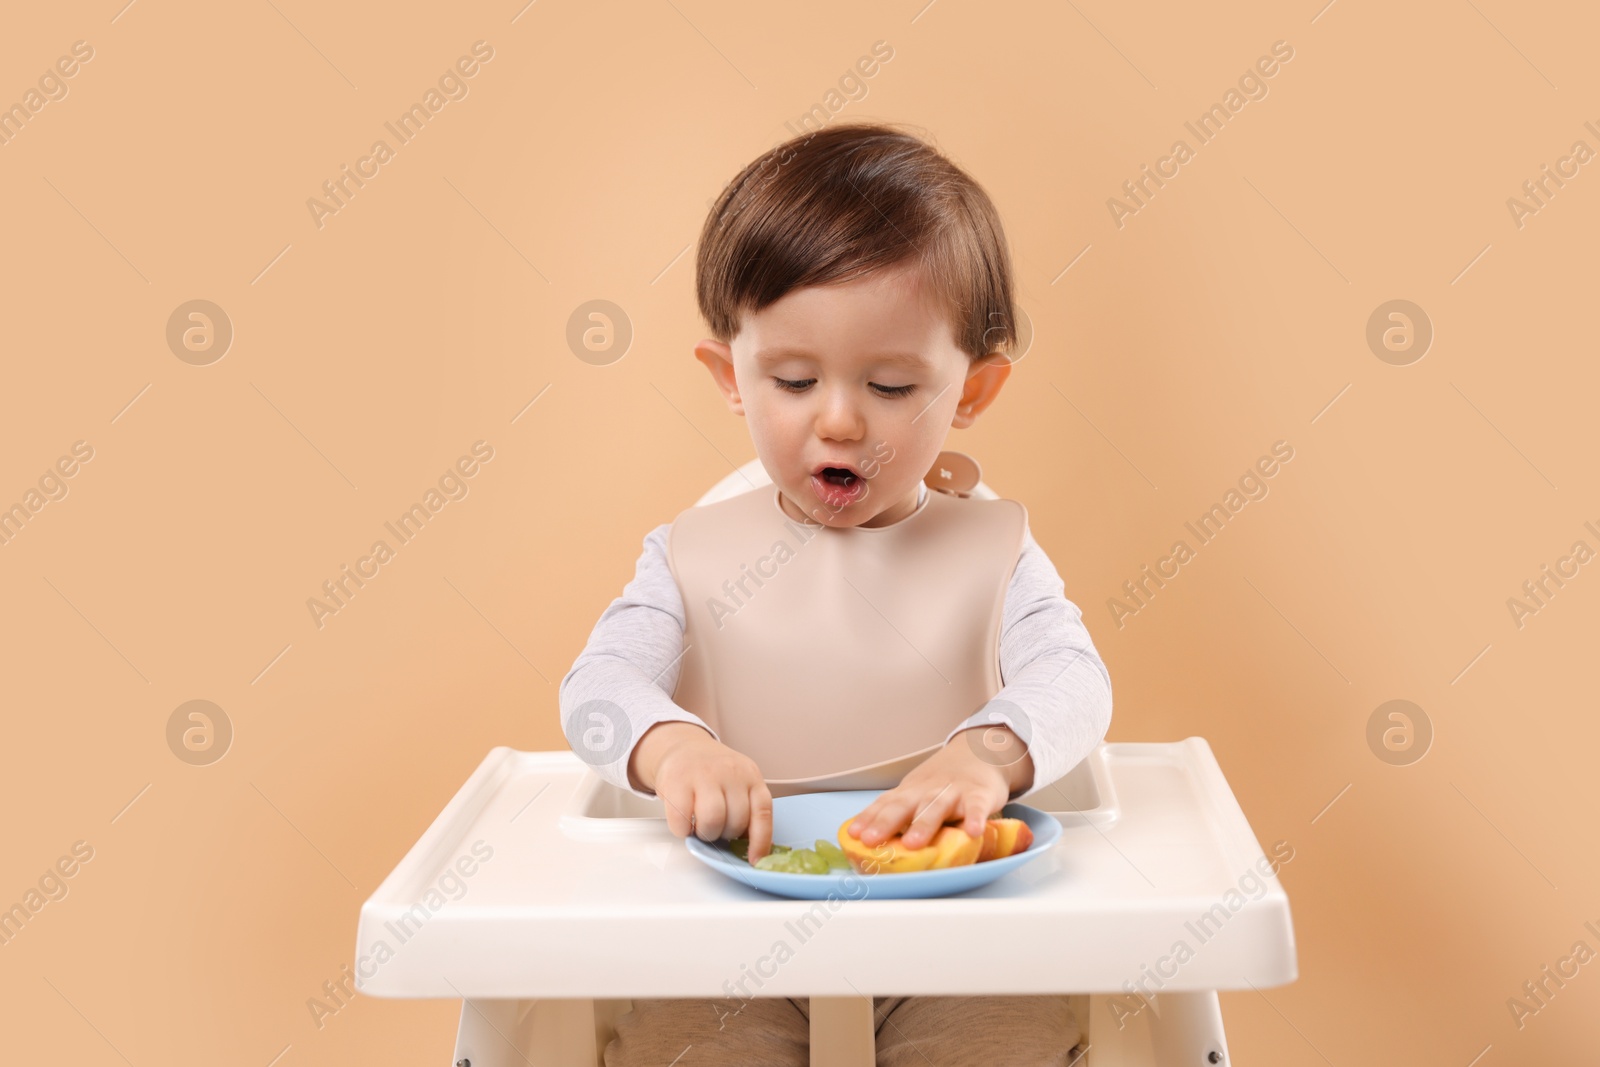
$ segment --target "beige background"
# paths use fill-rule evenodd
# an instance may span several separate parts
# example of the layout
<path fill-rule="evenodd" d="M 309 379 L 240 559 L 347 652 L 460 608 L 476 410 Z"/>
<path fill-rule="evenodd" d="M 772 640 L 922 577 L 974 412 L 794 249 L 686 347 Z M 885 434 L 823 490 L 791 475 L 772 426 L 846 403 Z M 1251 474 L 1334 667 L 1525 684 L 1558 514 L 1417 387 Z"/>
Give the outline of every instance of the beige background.
<path fill-rule="evenodd" d="M 1600 1040 L 1600 965 L 1590 964 L 1519 1030 L 1505 1004 L 1598 921 L 1594 685 L 1600 566 L 1587 565 L 1519 629 L 1505 602 L 1600 523 L 1595 463 L 1594 260 L 1600 164 L 1589 164 L 1519 229 L 1505 202 L 1600 124 L 1592 48 L 1600 22 L 1588 5 L 1511 3 L 1140 5 L 825 4 L 752 15 L 732 2 L 331 6 L 288 0 L 230 5 L 112 1 L 18 9 L 0 39 L 0 102 L 19 101 L 79 39 L 95 54 L 0 152 L 4 204 L 0 504 L 18 503 L 78 440 L 94 455 L 0 552 L 5 726 L 0 900 L 16 901 L 78 840 L 95 854 L 0 955 L 0 1060 L 89 1064 L 437 1064 L 450 1054 L 457 1003 L 358 1000 L 316 1026 L 305 1003 L 351 962 L 357 909 L 492 746 L 562 748 L 555 686 L 632 570 L 644 534 L 754 452 L 689 351 L 704 332 L 692 302 L 693 244 L 709 200 L 882 40 L 894 54 L 832 118 L 915 122 L 987 187 L 1006 220 L 1035 341 L 995 409 L 949 444 L 979 456 L 995 489 L 1023 501 L 1108 663 L 1116 688 L 1111 740 L 1208 739 L 1263 845 L 1284 839 L 1302 976 L 1290 986 L 1222 997 L 1238 1063 L 1574 1064 Z M 495 449 L 469 487 L 319 630 L 305 604 L 478 439 Z M 1121 629 L 1106 604 L 1279 439 L 1295 459 Z M 479 39 L 494 59 L 319 230 L 306 204 Z M 1295 57 L 1120 230 L 1106 205 L 1280 39 Z M 1379 361 L 1364 339 L 1369 315 L 1394 298 L 1421 305 L 1437 333 L 1424 358 L 1405 367 Z M 580 361 L 564 341 L 568 315 L 592 298 L 617 302 L 635 330 L 627 355 L 606 367 Z M 178 360 L 164 338 L 173 310 L 195 298 L 220 304 L 236 331 L 226 357 L 205 367 Z M 224 760 L 191 767 L 168 750 L 168 717 L 195 698 L 216 702 L 236 731 Z M 1367 745 L 1368 717 L 1393 698 L 1423 708 L 1435 738 L 1421 761 L 1391 766 Z"/>

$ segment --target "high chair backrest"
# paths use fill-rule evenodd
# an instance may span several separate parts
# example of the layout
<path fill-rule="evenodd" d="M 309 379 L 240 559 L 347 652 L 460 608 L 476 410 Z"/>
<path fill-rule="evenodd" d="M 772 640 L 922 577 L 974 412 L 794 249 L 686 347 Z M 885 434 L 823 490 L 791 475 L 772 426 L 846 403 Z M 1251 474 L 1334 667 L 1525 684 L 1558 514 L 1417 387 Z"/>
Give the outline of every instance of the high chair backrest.
<path fill-rule="evenodd" d="M 711 504 L 772 483 L 760 459 L 755 457 L 719 481 L 696 502 L 696 506 Z M 980 479 L 970 493 L 972 497 L 984 499 L 996 499 L 997 495 Z"/>

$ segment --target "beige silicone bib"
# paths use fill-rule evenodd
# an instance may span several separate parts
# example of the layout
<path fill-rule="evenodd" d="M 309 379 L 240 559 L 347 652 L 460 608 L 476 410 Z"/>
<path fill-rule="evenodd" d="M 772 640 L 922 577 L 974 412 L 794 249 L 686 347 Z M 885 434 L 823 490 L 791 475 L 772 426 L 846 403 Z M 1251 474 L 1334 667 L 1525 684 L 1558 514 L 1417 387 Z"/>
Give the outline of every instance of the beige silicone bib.
<path fill-rule="evenodd" d="M 670 531 L 667 556 L 686 608 L 685 650 L 673 701 L 710 724 L 724 743 L 756 760 L 774 797 L 827 790 L 890 788 L 943 743 L 949 732 L 1001 689 L 998 647 L 1005 593 L 1021 550 L 1027 511 L 1017 500 L 970 498 L 951 486 L 952 471 L 971 458 L 946 451 L 924 479 L 931 490 L 916 512 L 890 526 L 834 528 L 790 518 L 780 507 L 777 486 L 766 486 L 717 503 L 689 508 L 677 516 Z"/>

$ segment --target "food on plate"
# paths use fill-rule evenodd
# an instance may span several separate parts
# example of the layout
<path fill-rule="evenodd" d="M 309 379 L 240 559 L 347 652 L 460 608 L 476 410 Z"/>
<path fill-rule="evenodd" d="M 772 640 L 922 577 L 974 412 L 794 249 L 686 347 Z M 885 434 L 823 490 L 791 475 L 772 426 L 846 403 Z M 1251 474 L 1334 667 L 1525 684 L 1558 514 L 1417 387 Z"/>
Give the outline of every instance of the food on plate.
<path fill-rule="evenodd" d="M 853 817 L 840 826 L 838 837 L 840 846 L 853 868 L 860 873 L 901 873 L 954 867 L 1006 857 L 1026 850 L 1032 844 L 1033 834 L 1025 822 L 1014 818 L 991 818 L 987 820 L 981 837 L 974 837 L 961 828 L 959 818 L 941 826 L 925 846 L 913 849 L 905 845 L 899 833 L 876 845 L 868 845 L 847 832 Z"/>
<path fill-rule="evenodd" d="M 986 823 L 982 845 L 977 862 L 1006 857 L 1027 850 L 1033 842 L 1033 832 L 1024 820 L 1013 818 L 991 818 Z"/>
<path fill-rule="evenodd" d="M 773 844 L 768 854 L 754 864 L 757 869 L 777 871 L 785 873 L 824 874 L 837 869 L 849 869 L 851 865 L 845 855 L 836 845 L 823 839 L 816 839 L 812 848 L 794 848 L 779 844 Z M 748 836 L 733 839 L 729 842 L 730 850 L 741 859 L 748 861 Z"/>
<path fill-rule="evenodd" d="M 1023 820 L 1012 818 L 989 818 L 980 837 L 969 835 L 955 818 L 939 828 L 925 847 L 908 848 L 899 833 L 876 845 L 868 845 L 847 832 L 853 817 L 838 829 L 838 844 L 817 838 L 812 847 L 794 847 L 773 843 L 768 854 L 752 865 L 757 869 L 800 874 L 822 874 L 851 869 L 863 874 L 912 872 L 963 866 L 1009 856 L 1026 850 L 1033 842 L 1033 832 Z M 730 851 L 748 863 L 749 837 L 743 836 L 728 841 Z"/>

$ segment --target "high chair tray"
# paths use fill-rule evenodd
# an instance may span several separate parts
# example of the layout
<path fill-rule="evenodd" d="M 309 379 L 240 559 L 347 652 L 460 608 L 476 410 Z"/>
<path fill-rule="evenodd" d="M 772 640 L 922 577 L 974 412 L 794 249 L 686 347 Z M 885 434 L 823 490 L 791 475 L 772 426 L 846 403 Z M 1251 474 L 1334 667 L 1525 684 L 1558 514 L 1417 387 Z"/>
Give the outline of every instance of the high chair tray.
<path fill-rule="evenodd" d="M 723 997 L 741 979 L 749 996 L 854 996 L 995 993 L 1118 992 L 1143 978 L 1146 992 L 1276 987 L 1296 979 L 1296 956 L 1287 897 L 1203 738 L 1191 737 L 1175 743 L 1105 743 L 1056 790 L 1039 790 L 1023 801 L 1048 811 L 1061 806 L 1062 837 L 1050 853 L 983 887 L 942 899 L 780 899 L 719 875 L 692 857 L 648 802 L 604 783 L 569 750 L 539 753 L 495 747 L 360 911 L 355 968 L 360 992 L 386 997 L 519 998 Z M 584 825 L 609 813 L 621 827 L 612 832 Z"/>

